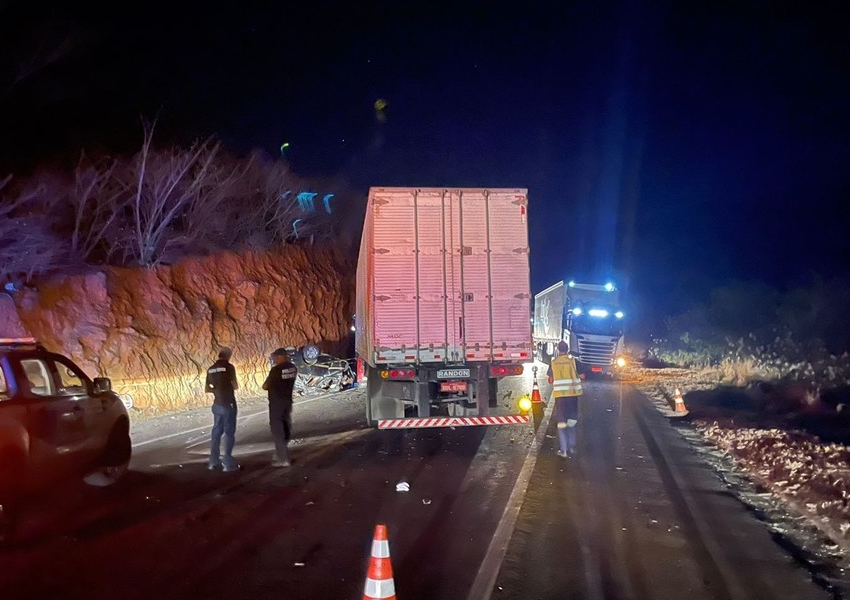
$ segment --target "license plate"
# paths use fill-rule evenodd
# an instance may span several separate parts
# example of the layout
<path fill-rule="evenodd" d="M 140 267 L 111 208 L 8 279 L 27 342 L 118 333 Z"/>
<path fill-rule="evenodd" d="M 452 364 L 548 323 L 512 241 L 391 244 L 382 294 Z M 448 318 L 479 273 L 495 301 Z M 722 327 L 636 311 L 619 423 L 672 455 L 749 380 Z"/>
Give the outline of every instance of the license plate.
<path fill-rule="evenodd" d="M 460 381 L 456 382 L 454 381 L 452 382 L 441 382 L 440 387 L 440 392 L 466 392 L 468 388 L 467 387 L 467 381 Z"/>
<path fill-rule="evenodd" d="M 595 373 L 599 373 L 603 372 L 603 368 L 598 366 L 593 366 L 591 369 L 591 371 Z"/>
<path fill-rule="evenodd" d="M 454 379 L 469 378 L 471 374 L 471 369 L 442 369 L 437 372 L 437 379 Z"/>

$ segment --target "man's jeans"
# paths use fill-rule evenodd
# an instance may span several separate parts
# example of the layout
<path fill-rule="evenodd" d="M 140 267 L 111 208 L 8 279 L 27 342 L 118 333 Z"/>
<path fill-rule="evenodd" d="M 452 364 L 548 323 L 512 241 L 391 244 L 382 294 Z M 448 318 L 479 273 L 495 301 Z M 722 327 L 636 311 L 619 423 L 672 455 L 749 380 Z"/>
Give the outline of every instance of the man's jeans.
<path fill-rule="evenodd" d="M 567 422 L 558 422 L 557 426 L 561 453 L 571 453 L 576 451 L 577 441 L 577 434 L 574 420 L 572 425 Z"/>
<path fill-rule="evenodd" d="M 212 412 L 214 416 L 214 424 L 211 433 L 211 450 L 209 464 L 215 466 L 222 464 L 226 467 L 235 465 L 232 453 L 235 442 L 235 434 L 237 415 L 237 410 L 236 406 L 226 406 L 213 403 Z M 223 434 L 225 440 L 224 455 L 223 461 L 220 457 L 220 443 Z"/>

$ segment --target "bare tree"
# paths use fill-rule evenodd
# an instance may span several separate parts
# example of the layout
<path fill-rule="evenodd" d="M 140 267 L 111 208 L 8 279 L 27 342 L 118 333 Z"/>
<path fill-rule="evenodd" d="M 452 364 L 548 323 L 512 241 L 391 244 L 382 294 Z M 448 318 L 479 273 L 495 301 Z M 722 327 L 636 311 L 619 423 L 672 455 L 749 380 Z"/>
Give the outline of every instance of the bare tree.
<path fill-rule="evenodd" d="M 63 246 L 51 230 L 49 224 L 33 209 L 38 198 L 38 190 L 21 191 L 15 194 L 7 193 L 13 177 L 9 176 L 0 181 L 0 275 L 3 281 L 28 280 L 37 275 L 49 272 L 57 267 L 62 258 Z"/>
<path fill-rule="evenodd" d="M 238 183 L 232 192 L 240 208 L 238 213 L 230 216 L 230 221 L 235 237 L 234 242 L 239 245 L 255 248 L 265 248 L 284 242 L 288 231 L 291 232 L 292 222 L 300 216 L 297 201 L 297 190 L 300 185 L 285 163 L 270 161 L 255 151 L 247 160 Z"/>
<path fill-rule="evenodd" d="M 70 202 L 73 212 L 73 224 L 69 240 L 71 259 L 83 262 L 90 262 L 96 258 L 95 253 L 100 248 L 102 258 L 108 257 L 112 250 L 108 241 L 115 238 L 108 234 L 109 229 L 117 226 L 126 206 L 126 195 L 122 185 L 115 175 L 117 160 L 106 157 L 90 162 L 84 154 L 78 163 L 74 173 L 74 186 L 70 196 Z"/>
<path fill-rule="evenodd" d="M 202 181 L 198 182 L 196 190 L 187 201 L 185 209 L 177 221 L 175 235 L 170 241 L 170 250 L 180 254 L 205 253 L 232 247 L 239 244 L 239 221 L 250 208 L 252 201 L 245 176 L 250 164 L 219 153 L 217 159 L 210 167 Z"/>
<path fill-rule="evenodd" d="M 133 243 L 129 250 L 133 259 L 142 266 L 156 266 L 172 239 L 177 219 L 182 217 L 207 184 L 213 173 L 214 161 L 219 149 L 219 143 L 210 138 L 196 143 L 187 150 L 174 147 L 169 151 L 156 152 L 151 149 L 154 125 L 145 125 L 142 148 L 133 160 L 131 169 L 134 175 L 132 194 L 130 201 L 133 231 Z"/>

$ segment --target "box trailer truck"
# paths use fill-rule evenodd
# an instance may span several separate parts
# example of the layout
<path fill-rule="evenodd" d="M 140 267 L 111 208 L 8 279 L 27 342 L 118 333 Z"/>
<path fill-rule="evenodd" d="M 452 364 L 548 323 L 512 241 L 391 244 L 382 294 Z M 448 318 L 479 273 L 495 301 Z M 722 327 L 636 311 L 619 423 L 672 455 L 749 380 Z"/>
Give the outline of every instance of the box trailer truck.
<path fill-rule="evenodd" d="M 398 187 L 370 188 L 358 260 L 355 326 L 356 351 L 366 374 L 366 418 L 370 425 L 385 428 L 426 427 L 528 423 L 527 415 L 499 413 L 495 393 L 499 379 L 523 374 L 524 364 L 532 360 L 527 195 L 527 189 L 465 189 Z"/>
<path fill-rule="evenodd" d="M 533 333 L 536 355 L 546 363 L 551 359 L 559 341 L 565 340 L 576 357 L 579 371 L 613 375 L 617 367 L 624 366 L 624 314 L 620 305 L 619 291 L 612 283 L 598 284 L 588 284 L 560 281 L 534 296 Z"/>

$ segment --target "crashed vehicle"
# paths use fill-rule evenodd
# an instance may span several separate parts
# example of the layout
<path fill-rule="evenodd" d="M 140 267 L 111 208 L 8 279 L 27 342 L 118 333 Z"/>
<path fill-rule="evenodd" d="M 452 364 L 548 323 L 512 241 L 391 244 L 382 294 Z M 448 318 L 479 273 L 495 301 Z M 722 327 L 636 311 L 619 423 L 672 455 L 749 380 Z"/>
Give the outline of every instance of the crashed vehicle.
<path fill-rule="evenodd" d="M 322 353 L 316 345 L 309 345 L 300 348 L 288 347 L 286 349 L 291 361 L 298 368 L 298 374 L 295 384 L 295 392 L 301 395 L 306 395 L 325 392 L 338 392 L 353 387 L 356 378 L 352 365 L 352 360 L 335 357 L 331 355 Z"/>

